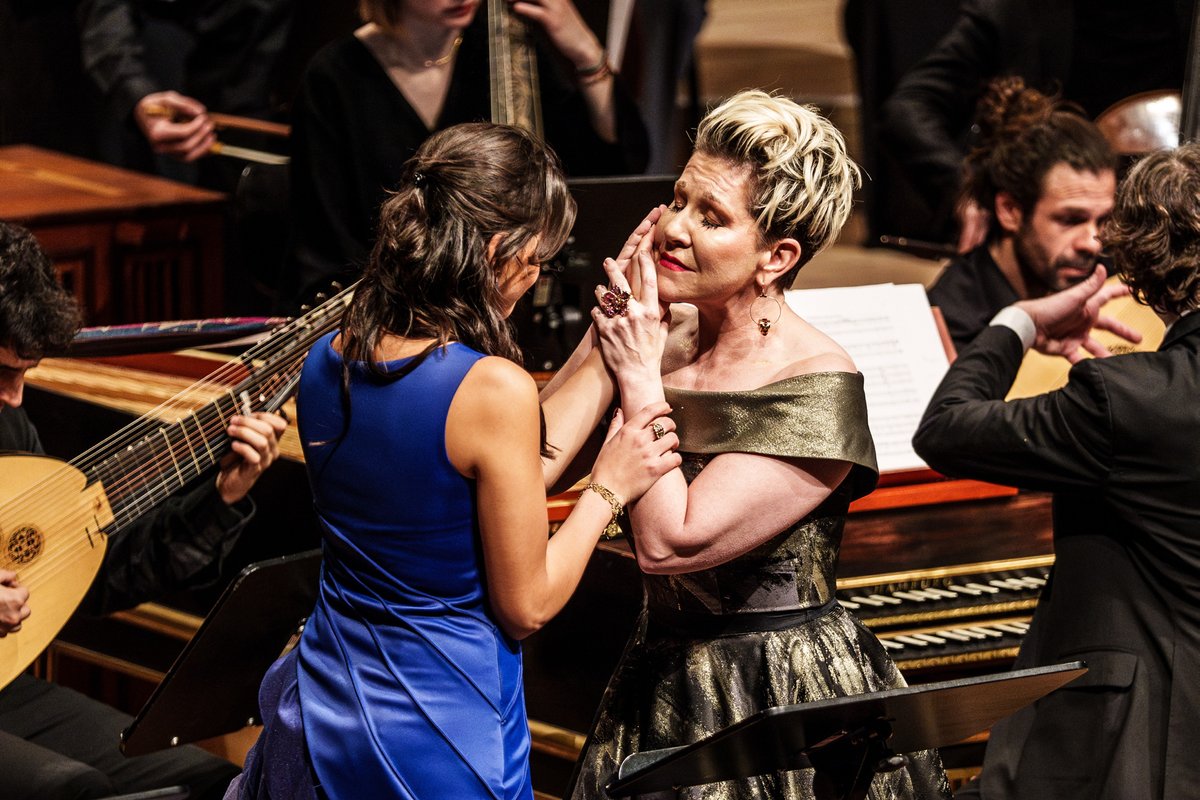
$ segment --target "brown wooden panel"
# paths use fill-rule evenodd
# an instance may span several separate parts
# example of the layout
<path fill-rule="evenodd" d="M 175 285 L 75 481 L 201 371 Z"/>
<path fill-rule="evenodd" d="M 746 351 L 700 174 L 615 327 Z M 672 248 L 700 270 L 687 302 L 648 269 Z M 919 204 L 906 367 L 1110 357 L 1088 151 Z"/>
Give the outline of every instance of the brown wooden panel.
<path fill-rule="evenodd" d="M 82 304 L 87 324 L 110 324 L 217 316 L 222 314 L 223 287 L 224 195 L 32 147 L 0 147 L 0 218 L 28 226 L 47 250 L 65 282 Z"/>

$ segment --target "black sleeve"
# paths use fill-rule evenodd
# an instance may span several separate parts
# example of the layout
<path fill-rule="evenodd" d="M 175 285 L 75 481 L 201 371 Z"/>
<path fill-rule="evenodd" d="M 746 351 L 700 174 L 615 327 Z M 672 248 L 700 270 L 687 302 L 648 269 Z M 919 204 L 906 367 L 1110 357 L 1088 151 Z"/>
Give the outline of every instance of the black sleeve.
<path fill-rule="evenodd" d="M 37 432 L 22 407 L 0 409 L 0 452 L 27 453 L 37 455 L 44 455 L 44 449 Z"/>
<path fill-rule="evenodd" d="M 1032 398 L 1004 402 L 1005 397 L 1020 366 L 1023 354 L 1018 335 L 1005 326 L 988 326 L 955 360 L 933 397 L 914 436 L 914 449 L 931 467 L 947 475 L 979 479 L 1036 490 L 1059 491 L 1094 486 L 1106 479 L 1112 459 L 1113 424 L 1105 381 L 1094 359 L 1073 366 L 1066 387 Z"/>
<path fill-rule="evenodd" d="M 987 81 L 1002 71 L 1001 38 L 988 0 L 975 0 L 966 4 L 954 26 L 927 56 L 904 76 L 883 106 L 880 133 L 882 145 L 893 157 L 930 207 L 948 219 L 960 185 L 960 169 L 966 153 L 966 143 L 976 104 Z"/>
<path fill-rule="evenodd" d="M 306 73 L 292 111 L 291 160 L 289 170 L 292 228 L 282 292 L 285 299 L 297 306 L 312 300 L 312 295 L 339 279 L 346 286 L 360 273 L 367 259 L 373 218 L 362 209 L 356 186 L 364 166 L 354 163 L 355 156 L 362 148 L 348 128 L 347 112 L 343 105 L 343 86 L 337 75 L 314 64 Z"/>
<path fill-rule="evenodd" d="M 188 493 L 171 498 L 123 530 L 109 537 L 107 550 L 98 575 L 81 604 L 78 613 L 96 616 L 131 607 L 171 592 L 205 586 L 217 580 L 222 573 L 221 567 L 253 513 L 253 503 L 248 498 L 231 507 L 225 504 L 210 479 Z"/>
<path fill-rule="evenodd" d="M 105 97 L 113 100 L 122 117 L 128 115 L 139 100 L 146 95 L 161 89 L 149 73 L 145 60 L 144 47 L 140 39 L 143 21 L 135 3 L 124 0 L 88 0 L 79 8 L 80 20 L 81 56 L 84 69 Z"/>

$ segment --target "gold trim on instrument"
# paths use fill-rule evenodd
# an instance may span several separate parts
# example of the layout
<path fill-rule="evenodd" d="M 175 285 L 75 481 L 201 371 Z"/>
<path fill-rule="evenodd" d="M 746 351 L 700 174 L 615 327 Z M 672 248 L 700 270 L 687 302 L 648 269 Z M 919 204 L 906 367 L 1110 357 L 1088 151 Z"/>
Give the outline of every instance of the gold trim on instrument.
<path fill-rule="evenodd" d="M 908 660 L 899 658 L 893 659 L 901 672 L 913 671 L 931 668 L 974 663 L 982 663 L 1015 659 L 1019 651 L 1019 647 L 1011 647 L 990 650 L 951 654 L 942 656 Z"/>
<path fill-rule="evenodd" d="M 925 612 L 917 612 L 890 616 L 868 617 L 859 617 L 863 624 L 872 629 L 887 626 L 929 622 L 946 619 L 960 619 L 968 617 L 977 618 L 989 615 L 1031 610 L 1036 607 L 1037 598 L 1002 603 L 941 608 Z"/>
<path fill-rule="evenodd" d="M 914 583 L 924 580 L 932 580 L 969 574 L 999 572 L 1052 566 L 1054 562 L 1053 554 L 1020 558 L 955 565 L 948 567 L 908 570 L 900 572 L 837 579 L 837 589 L 842 590 L 876 587 L 892 583 Z"/>

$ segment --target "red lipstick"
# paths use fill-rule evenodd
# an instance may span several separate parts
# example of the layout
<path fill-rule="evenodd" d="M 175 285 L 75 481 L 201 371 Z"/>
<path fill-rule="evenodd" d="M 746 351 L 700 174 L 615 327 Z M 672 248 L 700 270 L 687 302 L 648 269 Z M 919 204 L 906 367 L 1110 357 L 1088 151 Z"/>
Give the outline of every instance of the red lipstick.
<path fill-rule="evenodd" d="M 690 271 L 682 262 L 665 252 L 660 255 L 658 263 L 662 267 L 667 270 L 679 272 Z"/>

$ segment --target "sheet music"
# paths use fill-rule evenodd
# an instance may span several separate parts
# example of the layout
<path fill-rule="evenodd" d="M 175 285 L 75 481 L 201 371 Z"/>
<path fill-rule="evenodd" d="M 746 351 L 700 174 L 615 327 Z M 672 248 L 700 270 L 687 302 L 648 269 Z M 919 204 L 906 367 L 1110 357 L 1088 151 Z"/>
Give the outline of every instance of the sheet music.
<path fill-rule="evenodd" d="M 869 422 L 881 471 L 888 472 L 926 468 L 925 464 L 912 449 L 911 439 L 928 402 L 949 365 L 923 288 L 920 284 L 882 284 L 869 286 L 798 290 L 786 292 L 787 304 L 799 315 L 839 343 L 848 352 L 863 375 Z"/>

